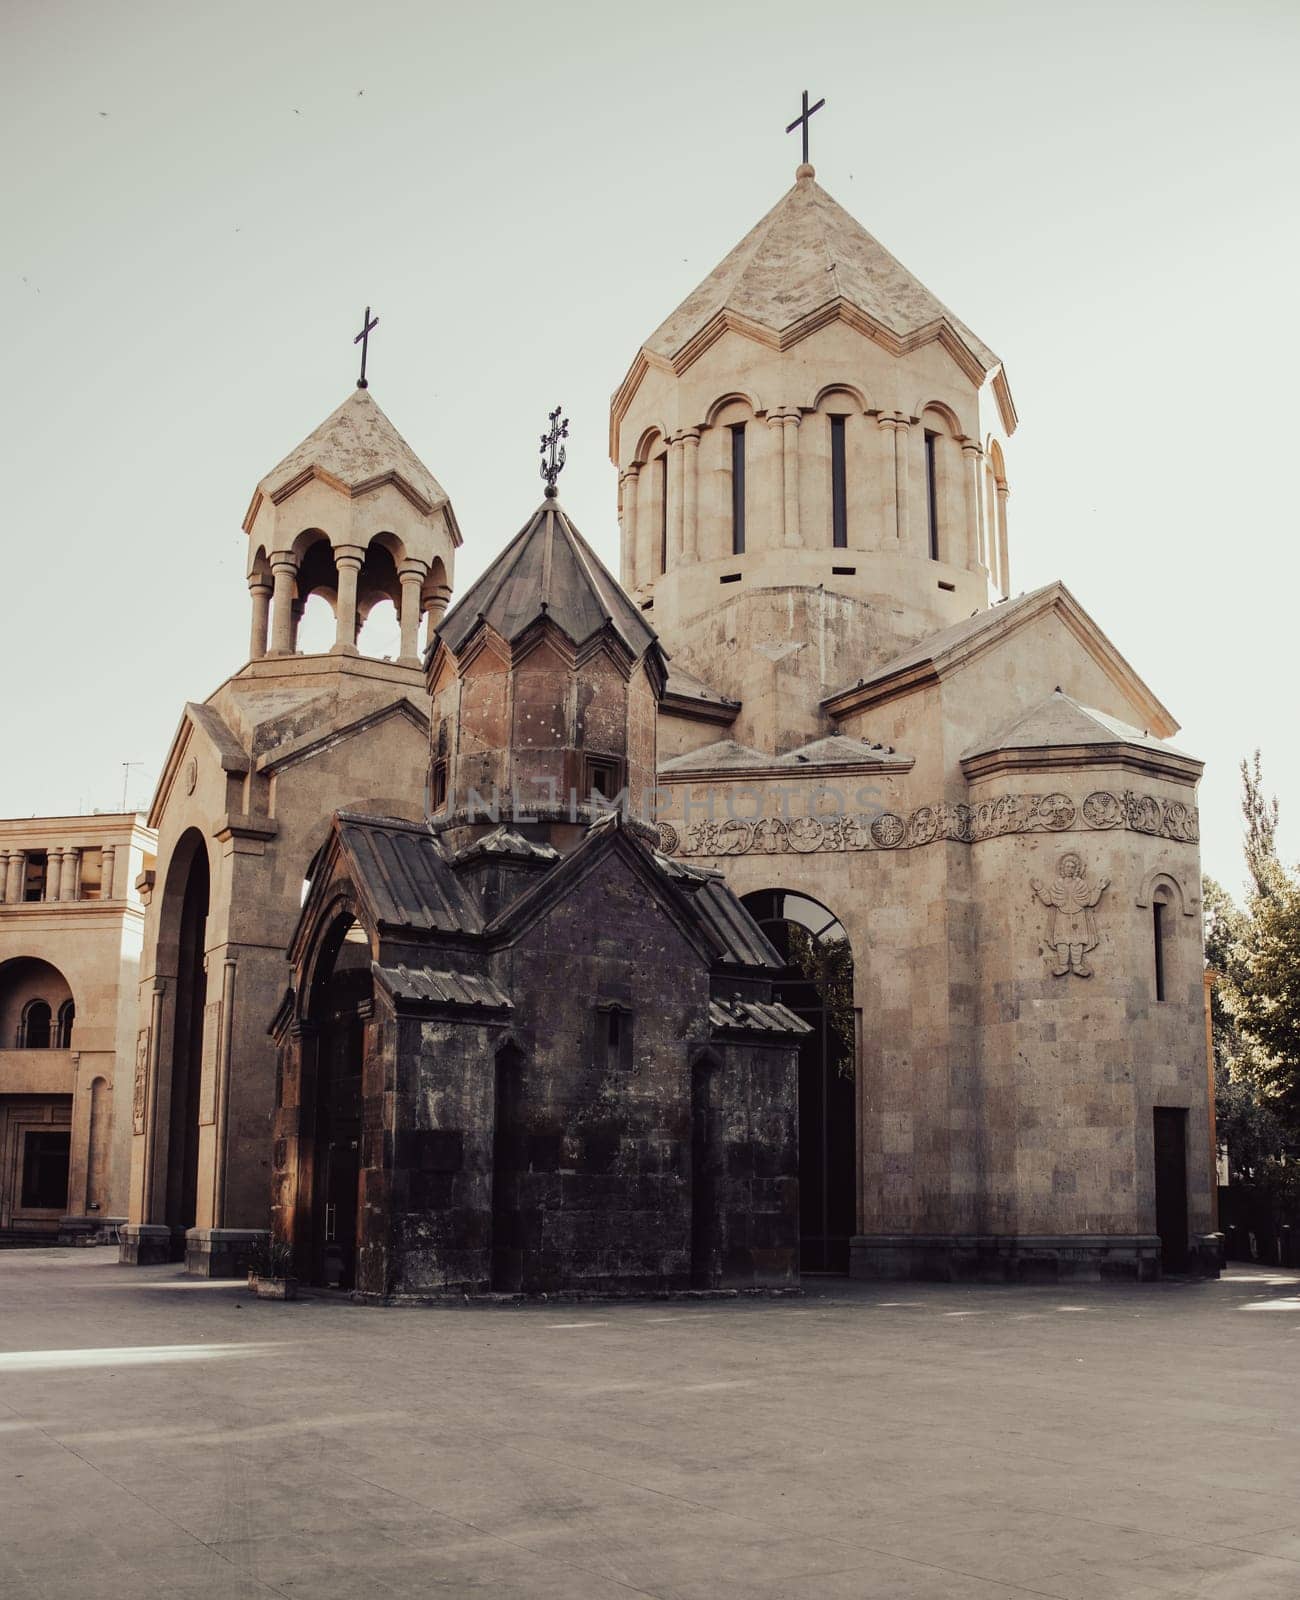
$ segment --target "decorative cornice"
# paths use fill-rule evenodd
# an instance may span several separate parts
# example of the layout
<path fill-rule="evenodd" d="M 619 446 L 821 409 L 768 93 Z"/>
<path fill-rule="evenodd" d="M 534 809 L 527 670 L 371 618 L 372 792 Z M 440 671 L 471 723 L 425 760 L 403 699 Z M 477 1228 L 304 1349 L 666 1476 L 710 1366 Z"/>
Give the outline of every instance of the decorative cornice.
<path fill-rule="evenodd" d="M 814 817 L 708 820 L 684 825 L 669 818 L 659 822 L 660 850 L 671 856 L 716 858 L 752 854 L 888 851 L 920 847 L 937 842 L 975 843 L 1012 834 L 1126 830 L 1188 844 L 1199 842 L 1199 817 L 1194 804 L 1133 792 L 1093 791 L 1079 805 L 1067 794 L 1012 794 L 972 804 L 943 801 L 914 810 L 906 816 L 891 813 Z"/>
<path fill-rule="evenodd" d="M 828 325 L 841 321 L 897 358 L 937 341 L 971 383 L 979 387 L 989 375 L 985 366 L 946 319 L 938 319 L 906 335 L 898 335 L 845 298 L 836 296 L 783 330 L 775 330 L 723 307 L 667 361 L 641 348 L 611 401 L 610 449 L 612 463 L 618 466 L 618 434 L 641 382 L 652 366 L 680 377 L 730 330 L 774 351 L 785 352 Z M 1008 434 L 1014 428 L 1015 416 L 1004 377 L 1001 382 L 1007 405 L 998 394 L 996 377 L 995 392 Z"/>
<path fill-rule="evenodd" d="M 973 781 L 999 774 L 1028 773 L 1061 770 L 1085 771 L 1104 767 L 1124 770 L 1194 786 L 1199 781 L 1204 764 L 1198 760 L 1172 751 L 1162 751 L 1123 742 L 998 749 L 964 759 L 960 764 L 967 779 Z"/>

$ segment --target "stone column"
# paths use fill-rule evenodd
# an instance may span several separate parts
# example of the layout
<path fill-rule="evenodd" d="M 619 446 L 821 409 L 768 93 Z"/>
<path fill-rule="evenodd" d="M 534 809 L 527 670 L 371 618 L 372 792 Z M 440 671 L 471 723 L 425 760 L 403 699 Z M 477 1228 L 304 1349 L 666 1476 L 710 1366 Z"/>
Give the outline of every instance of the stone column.
<path fill-rule="evenodd" d="M 9 903 L 8 884 L 10 854 L 9 850 L 0 850 L 0 904 Z"/>
<path fill-rule="evenodd" d="M 63 851 L 59 848 L 50 848 L 47 853 L 47 872 L 44 898 L 47 903 L 58 901 L 60 896 Z"/>
<path fill-rule="evenodd" d="M 802 545 L 799 508 L 798 439 L 800 420 L 798 413 L 788 412 L 780 416 L 782 435 L 783 536 L 785 546 L 797 547 Z"/>
<path fill-rule="evenodd" d="M 106 901 L 114 898 L 114 880 L 115 860 L 118 847 L 111 845 L 104 845 L 101 851 L 101 898 Z"/>
<path fill-rule="evenodd" d="M 1007 501 L 1009 497 L 1009 490 L 1005 480 L 999 478 L 996 482 L 996 515 L 999 568 L 1001 591 L 1004 598 L 1010 594 L 1009 554 L 1007 523 Z"/>
<path fill-rule="evenodd" d="M 9 853 L 8 868 L 8 881 L 5 896 L 6 903 L 22 903 L 25 885 L 25 856 L 22 851 Z"/>
<path fill-rule="evenodd" d="M 399 569 L 400 595 L 401 660 L 413 664 L 419 664 L 418 632 L 421 613 L 421 590 L 426 570 L 424 564 L 419 562 L 407 562 Z"/>
<path fill-rule="evenodd" d="M 267 654 L 271 598 L 274 585 L 263 575 L 255 575 L 249 582 L 249 588 L 252 599 L 252 617 L 250 643 L 250 660 L 262 659 Z"/>
<path fill-rule="evenodd" d="M 270 655 L 287 655 L 293 651 L 294 618 L 293 613 L 298 565 L 290 555 L 280 555 L 272 559 L 274 596 Z"/>
<path fill-rule="evenodd" d="M 447 609 L 451 591 L 446 585 L 440 585 L 430 594 L 425 597 L 423 602 L 426 619 L 426 637 L 425 646 L 426 650 L 433 644 L 435 631 Z"/>
<path fill-rule="evenodd" d="M 364 550 L 357 546 L 343 545 L 333 550 L 338 579 L 336 607 L 336 641 L 330 653 L 355 654 L 358 631 L 357 591 L 359 574 L 364 560 Z"/>
<path fill-rule="evenodd" d="M 683 435 L 679 434 L 671 440 L 668 468 L 668 547 L 665 572 L 673 571 L 681 562 L 683 546 L 684 516 L 684 474 L 683 465 L 685 450 Z"/>
<path fill-rule="evenodd" d="M 900 546 L 907 547 L 910 537 L 910 470 L 909 449 L 911 430 L 908 419 L 900 414 L 894 418 L 894 465 L 896 518 L 894 538 Z"/>
<path fill-rule="evenodd" d="M 980 483 L 979 476 L 982 453 L 978 443 L 968 441 L 962 444 L 964 496 L 964 508 L 967 527 L 968 553 L 967 567 L 974 572 L 984 565 L 981 533 L 980 496 Z"/>
<path fill-rule="evenodd" d="M 635 588 L 637 580 L 637 502 L 639 487 L 639 464 L 633 462 L 623 475 L 622 491 L 623 519 L 621 533 L 620 564 L 620 580 L 629 591 Z"/>
<path fill-rule="evenodd" d="M 683 489 L 683 560 L 691 564 L 698 559 L 698 454 L 700 435 L 698 430 L 688 430 L 682 437 Z"/>
<path fill-rule="evenodd" d="M 78 896 L 78 869 L 80 857 L 80 849 L 75 847 L 65 847 L 63 854 L 63 868 L 60 895 L 61 901 L 67 902 L 76 900 Z"/>

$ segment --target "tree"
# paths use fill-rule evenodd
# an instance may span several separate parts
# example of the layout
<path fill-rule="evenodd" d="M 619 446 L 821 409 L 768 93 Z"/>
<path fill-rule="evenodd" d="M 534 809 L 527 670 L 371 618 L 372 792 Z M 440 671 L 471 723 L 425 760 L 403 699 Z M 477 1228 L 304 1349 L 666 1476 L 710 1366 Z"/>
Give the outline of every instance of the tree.
<path fill-rule="evenodd" d="M 1220 1139 L 1227 1145 L 1235 1173 L 1272 1185 L 1283 1181 L 1282 1152 L 1300 1143 L 1300 881 L 1279 862 L 1276 845 L 1279 802 L 1264 795 L 1261 756 L 1256 750 L 1252 762 L 1242 761 L 1244 845 L 1251 886 L 1243 910 L 1216 881 L 1206 878 L 1203 888 L 1206 960 L 1216 975 L 1210 1007 L 1216 1071 L 1216 1116 Z"/>

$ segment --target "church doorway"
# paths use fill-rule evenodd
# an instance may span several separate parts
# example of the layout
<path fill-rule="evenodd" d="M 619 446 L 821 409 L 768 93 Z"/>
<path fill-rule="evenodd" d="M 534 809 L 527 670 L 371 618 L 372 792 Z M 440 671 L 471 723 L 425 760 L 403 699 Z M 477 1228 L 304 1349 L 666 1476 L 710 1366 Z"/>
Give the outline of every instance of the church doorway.
<path fill-rule="evenodd" d="M 200 1091 L 207 990 L 206 961 L 206 932 L 210 895 L 210 880 L 207 850 L 197 834 L 187 845 L 192 847 L 182 893 L 177 950 L 176 995 L 172 1048 L 165 1220 L 173 1230 L 187 1230 L 196 1224 L 200 1133 Z"/>
<path fill-rule="evenodd" d="M 367 1021 L 373 1010 L 370 939 L 363 926 L 344 916 L 331 932 L 313 983 L 310 1014 L 317 1027 L 313 1138 L 310 1271 L 312 1282 L 329 1287 L 352 1289 L 356 1278 L 362 1124 L 362 1085 Z"/>
<path fill-rule="evenodd" d="M 1153 1114 L 1156 1220 L 1156 1230 L 1160 1238 L 1162 1269 L 1167 1272 L 1183 1272 L 1187 1266 L 1189 1213 L 1187 1187 L 1187 1110 L 1182 1108 L 1154 1107 Z"/>
<path fill-rule="evenodd" d="M 850 1240 L 856 1229 L 856 1038 L 852 951 L 844 927 L 828 909 L 808 896 L 784 890 L 765 890 L 743 896 L 743 902 L 787 964 L 774 987 L 774 996 L 811 1025 L 800 1046 L 799 1112 L 800 1271 L 807 1273 L 848 1273 Z"/>

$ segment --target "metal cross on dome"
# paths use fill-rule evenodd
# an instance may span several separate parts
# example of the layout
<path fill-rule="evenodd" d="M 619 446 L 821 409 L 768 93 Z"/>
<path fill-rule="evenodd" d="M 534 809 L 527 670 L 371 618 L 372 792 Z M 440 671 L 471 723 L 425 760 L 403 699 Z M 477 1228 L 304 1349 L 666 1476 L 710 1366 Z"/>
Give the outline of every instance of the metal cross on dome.
<path fill-rule="evenodd" d="M 548 415 L 549 431 L 541 436 L 540 454 L 544 457 L 539 470 L 546 484 L 546 494 L 549 499 L 555 496 L 558 476 L 566 462 L 566 451 L 561 441 L 568 437 L 569 423 L 567 418 L 562 418 L 562 408 L 558 406 Z"/>
<path fill-rule="evenodd" d="M 785 128 L 788 135 L 798 127 L 802 127 L 802 161 L 804 165 L 809 164 L 809 122 L 812 115 L 824 107 L 826 103 L 825 98 L 819 99 L 816 104 L 810 107 L 808 90 L 802 92 L 802 110 L 800 115 Z"/>
<path fill-rule="evenodd" d="M 360 375 L 357 384 L 357 388 L 364 389 L 368 388 L 366 373 L 366 366 L 368 351 L 368 340 L 370 332 L 378 325 L 378 317 L 371 318 L 370 306 L 366 306 L 362 330 L 354 337 L 354 345 L 358 343 L 362 345 Z"/>

